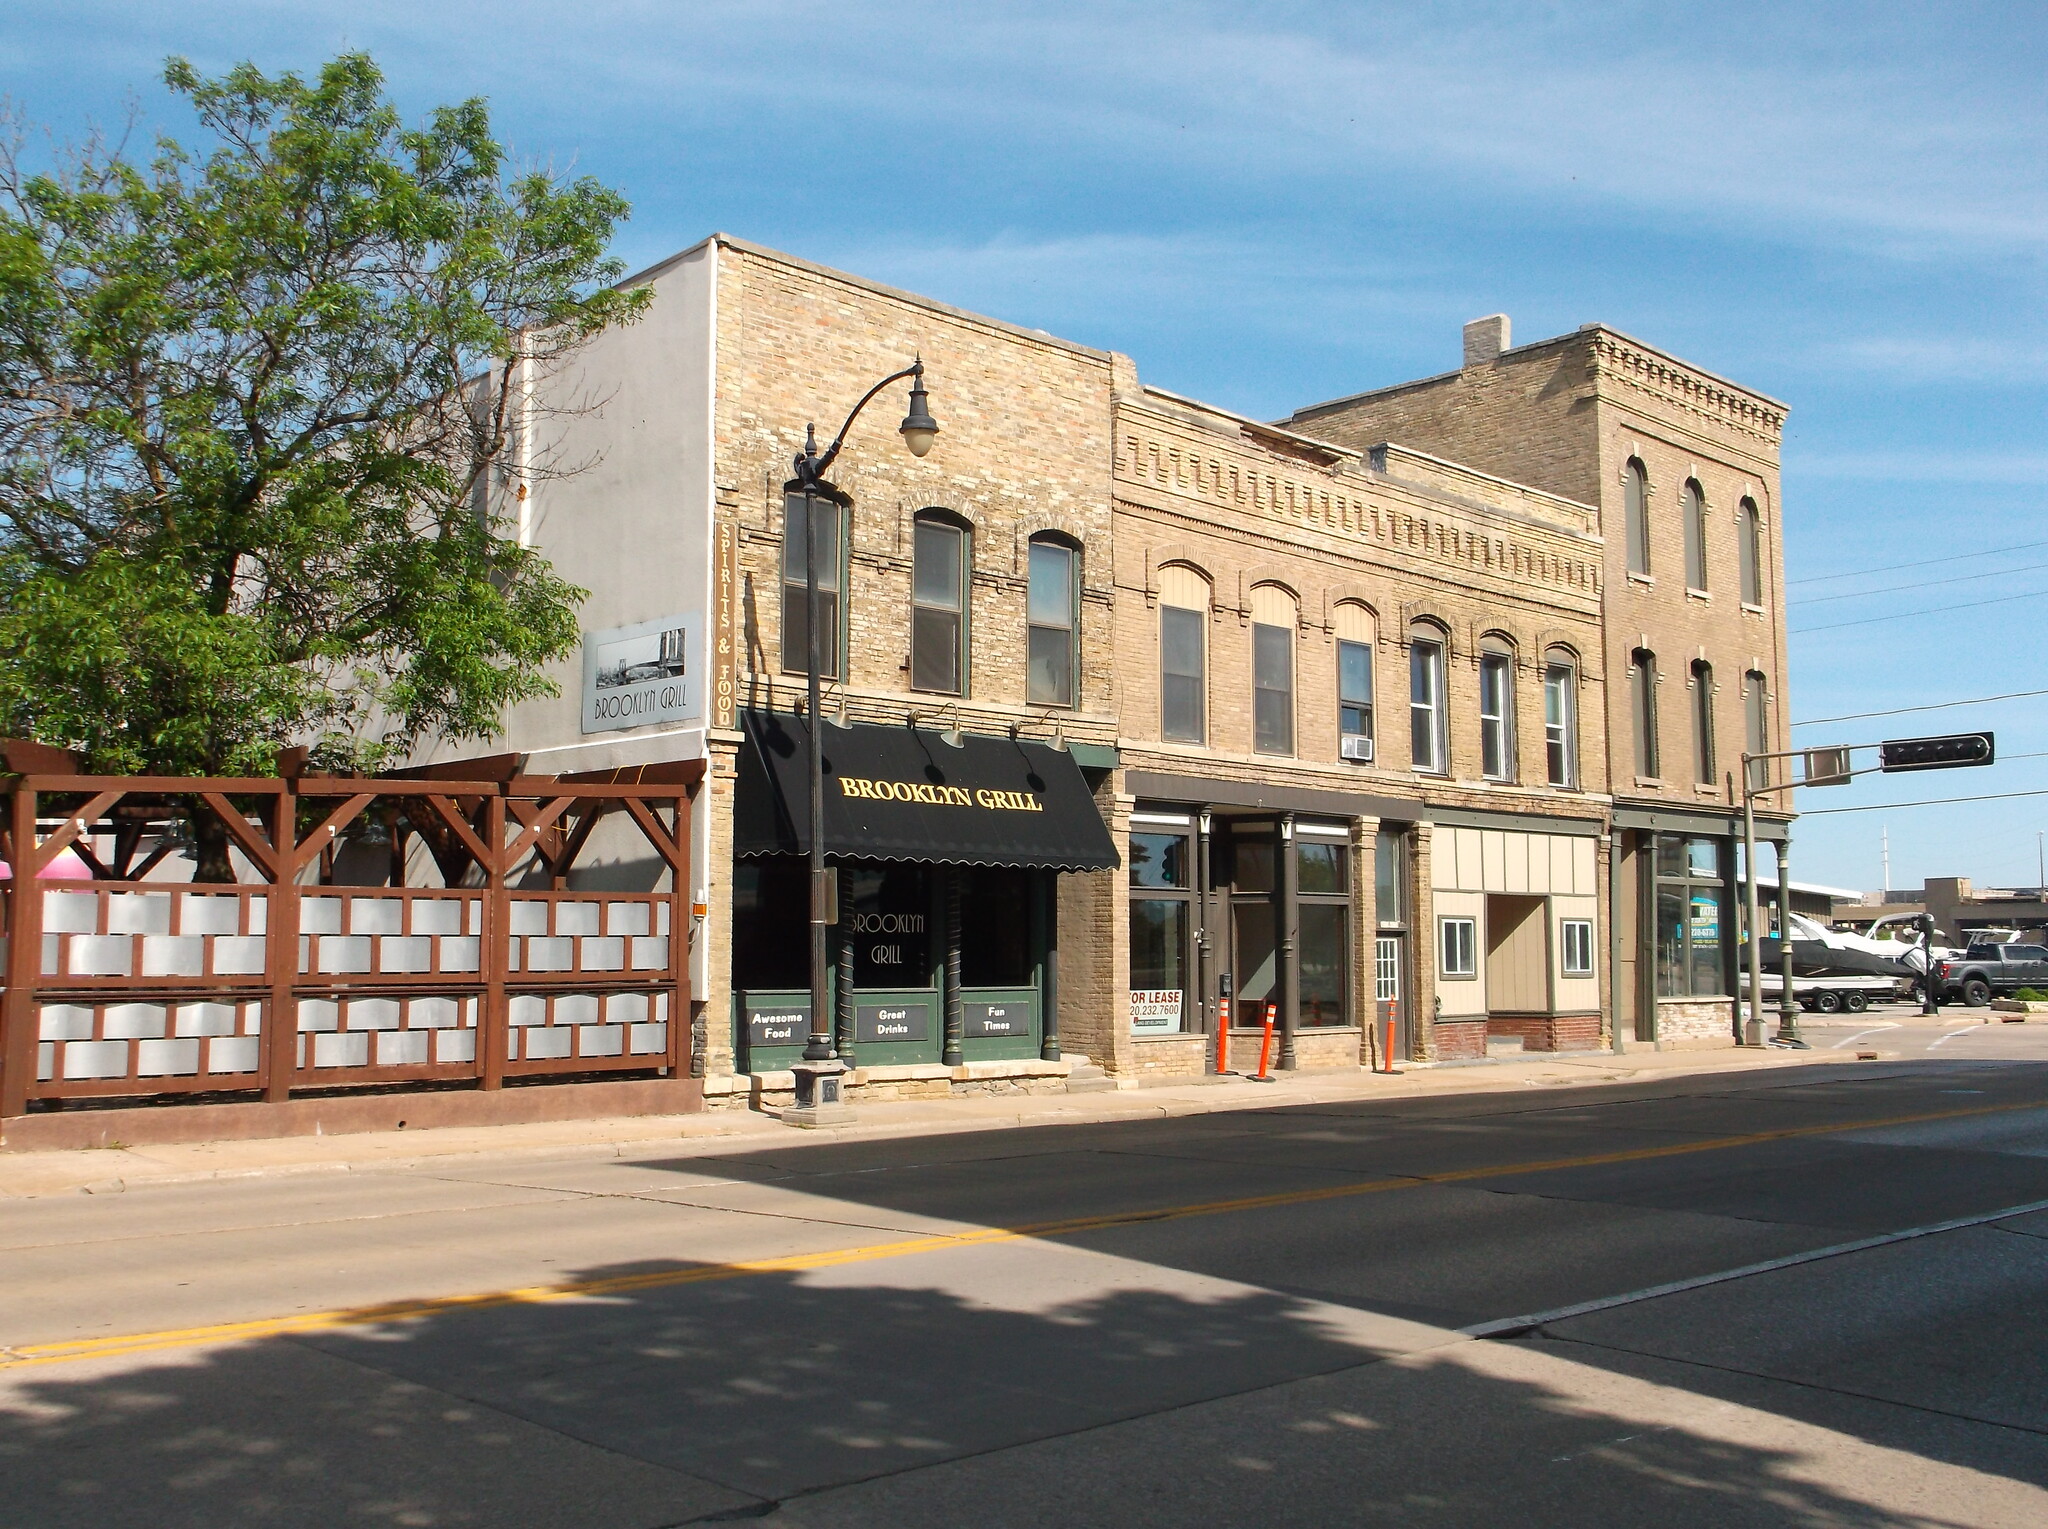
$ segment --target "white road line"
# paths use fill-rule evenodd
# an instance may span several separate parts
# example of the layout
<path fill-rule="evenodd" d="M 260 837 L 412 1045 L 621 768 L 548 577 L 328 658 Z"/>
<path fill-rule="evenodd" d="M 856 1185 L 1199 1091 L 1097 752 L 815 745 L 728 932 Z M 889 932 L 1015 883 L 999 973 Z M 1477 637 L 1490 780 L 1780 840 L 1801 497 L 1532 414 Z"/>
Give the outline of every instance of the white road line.
<path fill-rule="evenodd" d="M 1954 1030 L 1938 1039 L 1930 1042 L 1926 1049 L 1930 1051 L 1966 1034 L 1973 1033 L 1980 1026 L 1974 1026 L 1969 1029 L 1960 1029 Z"/>
<path fill-rule="evenodd" d="M 1537 1313 L 1476 1324 L 1457 1329 L 1464 1336 L 1481 1339 L 1521 1336 L 1548 1324 L 1640 1302 L 1915 1239 L 2048 1210 L 2048 1199 L 1991 1212 L 1917 1227 L 1832 1246 Z"/>
<path fill-rule="evenodd" d="M 1872 1027 L 1855 1033 L 1833 1044 L 1833 1049 L 1842 1049 L 1865 1035 L 1876 1033 L 1882 1030 L 1901 1027 L 1898 1023 L 1892 1022 Z"/>

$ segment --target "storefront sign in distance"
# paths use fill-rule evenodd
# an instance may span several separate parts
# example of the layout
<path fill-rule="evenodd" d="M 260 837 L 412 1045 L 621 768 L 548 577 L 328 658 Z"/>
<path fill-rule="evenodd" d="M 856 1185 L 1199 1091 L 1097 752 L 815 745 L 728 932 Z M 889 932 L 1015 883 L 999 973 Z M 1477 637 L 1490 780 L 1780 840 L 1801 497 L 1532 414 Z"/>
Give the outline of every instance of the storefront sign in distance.
<path fill-rule="evenodd" d="M 1018 1003 L 969 1002 L 962 1005 L 963 1035 L 968 1038 L 1026 1036 L 1029 1032 L 1029 1016 L 1026 1006 Z"/>
<path fill-rule="evenodd" d="M 1136 1033 L 1165 1033 L 1178 1032 L 1181 1026 L 1183 1009 L 1183 990 L 1131 990 L 1129 996 L 1131 1029 Z"/>
<path fill-rule="evenodd" d="M 860 1044 L 892 1042 L 923 1042 L 930 1038 L 930 1009 L 927 1003 L 904 1003 L 900 1004 L 861 1004 L 856 1006 L 856 1041 Z"/>
<path fill-rule="evenodd" d="M 755 1008 L 750 1005 L 746 1014 L 748 1044 L 757 1047 L 802 1045 L 807 1043 L 809 1024 L 809 1003 L 796 1003 Z"/>

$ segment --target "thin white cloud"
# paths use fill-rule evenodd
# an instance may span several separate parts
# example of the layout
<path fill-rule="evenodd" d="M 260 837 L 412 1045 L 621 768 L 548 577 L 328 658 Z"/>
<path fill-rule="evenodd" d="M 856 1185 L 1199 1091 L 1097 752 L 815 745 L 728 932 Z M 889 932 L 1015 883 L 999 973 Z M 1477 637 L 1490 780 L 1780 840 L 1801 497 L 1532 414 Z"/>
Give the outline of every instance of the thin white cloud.
<path fill-rule="evenodd" d="M 1437 182 L 1446 198 L 1523 197 L 1556 205 L 1633 208 L 1669 223 L 1916 258 L 2038 256 L 2048 244 L 2048 117 L 2028 63 L 2040 54 L 2038 15 L 1980 6 L 1925 13 L 1870 7 L 1725 6 L 1688 12 L 1638 4 L 1350 6 L 1059 3 L 899 8 L 714 0 L 679 7 L 642 0 L 573 12 L 541 0 L 435 6 L 330 0 L 284 6 L 250 1 L 166 7 L 156 24 L 233 57 L 285 38 L 318 53 L 346 39 L 382 51 L 400 79 L 491 92 L 503 110 L 574 115 L 586 129 L 687 149 L 707 125 L 736 111 L 760 131 L 808 138 L 839 133 L 898 145 L 906 176 L 928 152 L 1029 159 L 1121 188 L 1134 221 L 1172 215 L 1190 177 L 1205 178 L 1213 197 L 1196 215 L 1227 218 L 1233 193 L 1254 194 L 1264 209 L 1298 189 L 1303 217 L 1332 195 L 1369 208 L 1376 184 Z M 67 32 L 75 48 L 95 49 L 111 33 L 136 41 L 132 7 L 99 8 L 104 28 L 80 5 Z"/>
<path fill-rule="evenodd" d="M 1809 361 L 1834 370 L 1855 372 L 1892 382 L 1996 385 L 2048 381 L 2048 341 L 2024 335 L 1975 336 L 1962 334 L 1935 336 L 1902 334 L 1838 341 L 1814 348 Z"/>
<path fill-rule="evenodd" d="M 2038 486 L 2048 484 L 2048 452 L 2030 451 L 1974 452 L 1933 445 L 1921 452 L 1866 451 L 1806 453 L 1795 446 L 1785 452 L 1784 475 L 1789 482 L 1801 479 L 1855 481 L 1941 482 L 1969 484 Z"/>

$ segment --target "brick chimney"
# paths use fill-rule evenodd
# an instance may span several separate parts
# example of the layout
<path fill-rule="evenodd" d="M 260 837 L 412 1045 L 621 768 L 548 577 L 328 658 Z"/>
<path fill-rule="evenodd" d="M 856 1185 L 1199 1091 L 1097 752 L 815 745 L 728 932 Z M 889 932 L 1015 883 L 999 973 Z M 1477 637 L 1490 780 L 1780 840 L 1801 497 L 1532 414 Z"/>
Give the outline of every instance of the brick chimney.
<path fill-rule="evenodd" d="M 1469 368 L 1491 362 L 1510 347 L 1510 319 L 1503 312 L 1476 319 L 1463 325 L 1463 366 Z"/>

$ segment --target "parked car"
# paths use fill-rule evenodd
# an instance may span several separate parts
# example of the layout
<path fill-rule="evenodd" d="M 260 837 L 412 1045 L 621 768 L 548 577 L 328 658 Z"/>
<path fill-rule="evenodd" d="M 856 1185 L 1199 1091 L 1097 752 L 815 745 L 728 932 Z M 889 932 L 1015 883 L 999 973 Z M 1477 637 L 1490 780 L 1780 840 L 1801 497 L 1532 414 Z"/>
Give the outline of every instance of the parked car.
<path fill-rule="evenodd" d="M 1935 965 L 1938 999 L 1958 998 L 1971 1007 L 1985 1007 L 1994 996 L 2010 996 L 2021 988 L 2048 989 L 2048 946 L 2033 944 L 1971 944 L 1959 960 L 1938 961 Z"/>

